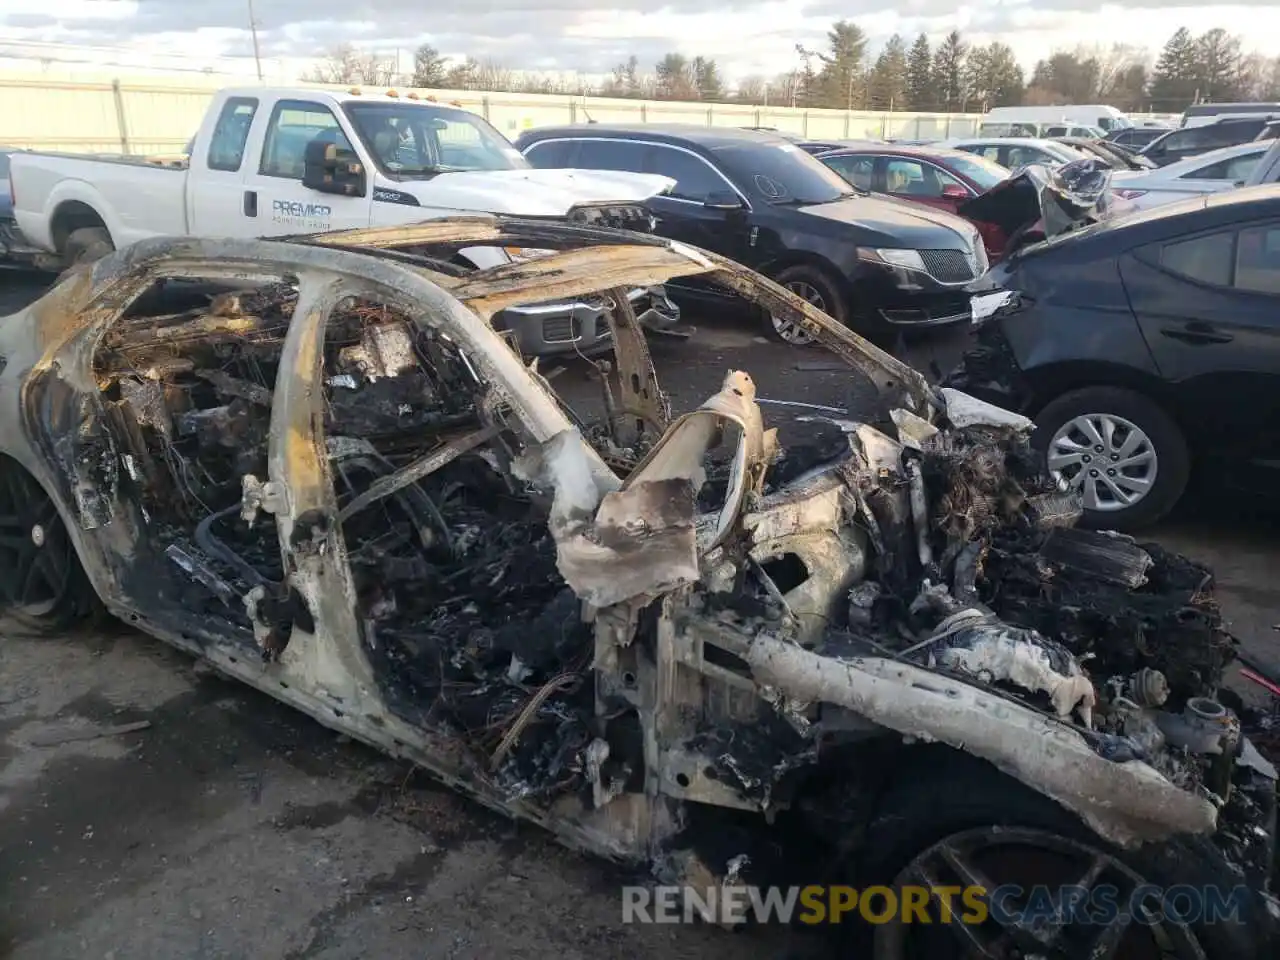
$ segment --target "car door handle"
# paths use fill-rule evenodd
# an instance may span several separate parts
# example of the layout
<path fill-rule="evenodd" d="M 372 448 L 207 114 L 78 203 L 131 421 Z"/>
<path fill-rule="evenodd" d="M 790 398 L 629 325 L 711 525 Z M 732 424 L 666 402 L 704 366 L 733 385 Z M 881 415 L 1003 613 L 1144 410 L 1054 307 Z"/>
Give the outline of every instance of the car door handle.
<path fill-rule="evenodd" d="M 243 211 L 245 216 L 250 217 L 257 217 L 257 191 L 245 190 L 243 200 Z"/>
<path fill-rule="evenodd" d="M 1216 330 L 1209 324 L 1195 322 L 1179 327 L 1165 327 L 1160 330 L 1164 336 L 1190 344 L 1196 345 L 1207 344 L 1220 344 L 1232 342 L 1233 338 L 1230 334 L 1223 333 Z"/>

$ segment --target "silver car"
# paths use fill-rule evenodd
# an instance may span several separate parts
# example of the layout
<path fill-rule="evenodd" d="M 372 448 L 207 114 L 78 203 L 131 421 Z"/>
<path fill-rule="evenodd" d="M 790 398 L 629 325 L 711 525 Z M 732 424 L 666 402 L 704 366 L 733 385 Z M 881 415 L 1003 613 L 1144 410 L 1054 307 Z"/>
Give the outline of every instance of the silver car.
<path fill-rule="evenodd" d="M 1275 141 L 1254 141 L 1207 152 L 1148 171 L 1118 171 L 1113 174 L 1111 187 L 1113 196 L 1126 202 L 1129 209 L 1148 209 L 1175 201 L 1222 192 L 1244 185 Z"/>

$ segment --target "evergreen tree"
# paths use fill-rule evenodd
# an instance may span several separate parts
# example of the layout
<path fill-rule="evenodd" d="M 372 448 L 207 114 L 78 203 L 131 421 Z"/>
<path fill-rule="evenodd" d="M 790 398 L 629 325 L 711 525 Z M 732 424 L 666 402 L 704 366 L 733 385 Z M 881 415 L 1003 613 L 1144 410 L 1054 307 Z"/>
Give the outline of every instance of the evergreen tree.
<path fill-rule="evenodd" d="M 967 101 L 967 93 L 965 88 L 964 63 L 967 50 L 959 32 L 953 30 L 946 37 L 935 53 L 933 67 L 933 80 L 938 102 L 938 109 L 948 112 L 963 112 Z"/>
<path fill-rule="evenodd" d="M 445 85 L 447 69 L 445 60 L 434 47 L 425 44 L 418 47 L 414 54 L 414 70 L 412 80 L 412 87 L 441 88 Z"/>
<path fill-rule="evenodd" d="M 829 51 L 818 55 L 822 65 L 817 77 L 817 102 L 810 105 L 844 109 L 862 107 L 865 97 L 867 38 L 861 28 L 848 21 L 842 20 L 834 23 L 828 34 Z"/>
<path fill-rule="evenodd" d="M 1181 110 L 1193 102 L 1196 93 L 1199 68 L 1196 45 L 1188 29 L 1180 27 L 1166 43 L 1157 61 L 1153 74 L 1150 93 L 1153 109 L 1160 112 Z"/>
<path fill-rule="evenodd" d="M 907 56 L 907 93 L 910 109 L 918 111 L 929 111 L 937 109 L 937 98 L 933 89 L 932 80 L 933 59 L 927 36 L 921 32 L 914 42 Z"/>
<path fill-rule="evenodd" d="M 908 59 L 905 41 L 895 33 L 888 41 L 880 54 L 870 75 L 868 101 L 871 109 L 882 110 L 902 110 L 907 107 L 908 95 Z"/>

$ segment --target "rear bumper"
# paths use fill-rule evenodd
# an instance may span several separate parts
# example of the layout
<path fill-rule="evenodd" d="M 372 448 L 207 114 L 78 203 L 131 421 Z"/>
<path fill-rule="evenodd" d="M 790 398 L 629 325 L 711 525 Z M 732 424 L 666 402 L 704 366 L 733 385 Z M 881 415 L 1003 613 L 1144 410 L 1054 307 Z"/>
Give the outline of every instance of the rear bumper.
<path fill-rule="evenodd" d="M 34 265 L 38 258 L 42 259 L 46 256 L 45 252 L 31 244 L 22 233 L 14 220 L 0 217 L 0 266 L 19 266 L 28 267 Z"/>
<path fill-rule="evenodd" d="M 593 354 L 612 349 L 613 341 L 603 300 L 584 300 L 572 302 L 556 302 L 523 306 L 504 310 L 494 318 L 495 329 L 511 331 L 523 355 L 530 356 L 552 356 L 566 354 Z M 649 329 L 667 329 L 679 323 L 681 310 L 668 298 L 663 286 L 636 288 L 629 292 L 630 302 L 642 327 Z"/>

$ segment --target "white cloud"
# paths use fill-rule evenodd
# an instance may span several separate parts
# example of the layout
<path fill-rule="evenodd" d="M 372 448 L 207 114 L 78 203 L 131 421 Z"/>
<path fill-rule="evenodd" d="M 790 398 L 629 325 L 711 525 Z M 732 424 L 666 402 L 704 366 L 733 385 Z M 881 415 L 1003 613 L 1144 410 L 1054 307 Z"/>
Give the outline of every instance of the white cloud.
<path fill-rule="evenodd" d="M 786 72 L 796 65 L 795 44 L 821 49 L 831 21 L 845 16 L 864 28 L 876 47 L 895 31 L 910 37 L 923 30 L 934 39 L 959 28 L 972 43 L 999 39 L 1011 45 L 1026 68 L 1056 49 L 1122 43 L 1148 47 L 1154 54 L 1178 25 L 1198 33 L 1219 26 L 1244 36 L 1247 50 L 1280 55 L 1280 6 L 1246 3 L 1216 4 L 1190 0 L 1140 0 L 1136 3 L 1090 4 L 1089 0 L 973 0 L 960 6 L 940 0 L 655 0 L 592 0 L 495 0 L 453 9 L 416 0 L 254 0 L 264 56 L 310 57 L 343 41 L 388 52 L 398 48 L 407 56 L 418 43 L 429 42 L 448 54 L 468 53 L 516 68 L 573 69 L 599 74 L 634 53 L 647 68 L 666 51 L 715 57 L 728 77 Z M 245 56 L 250 53 L 247 0 L 5 0 L 0 31 L 9 40 L 109 45 L 144 52 Z"/>

